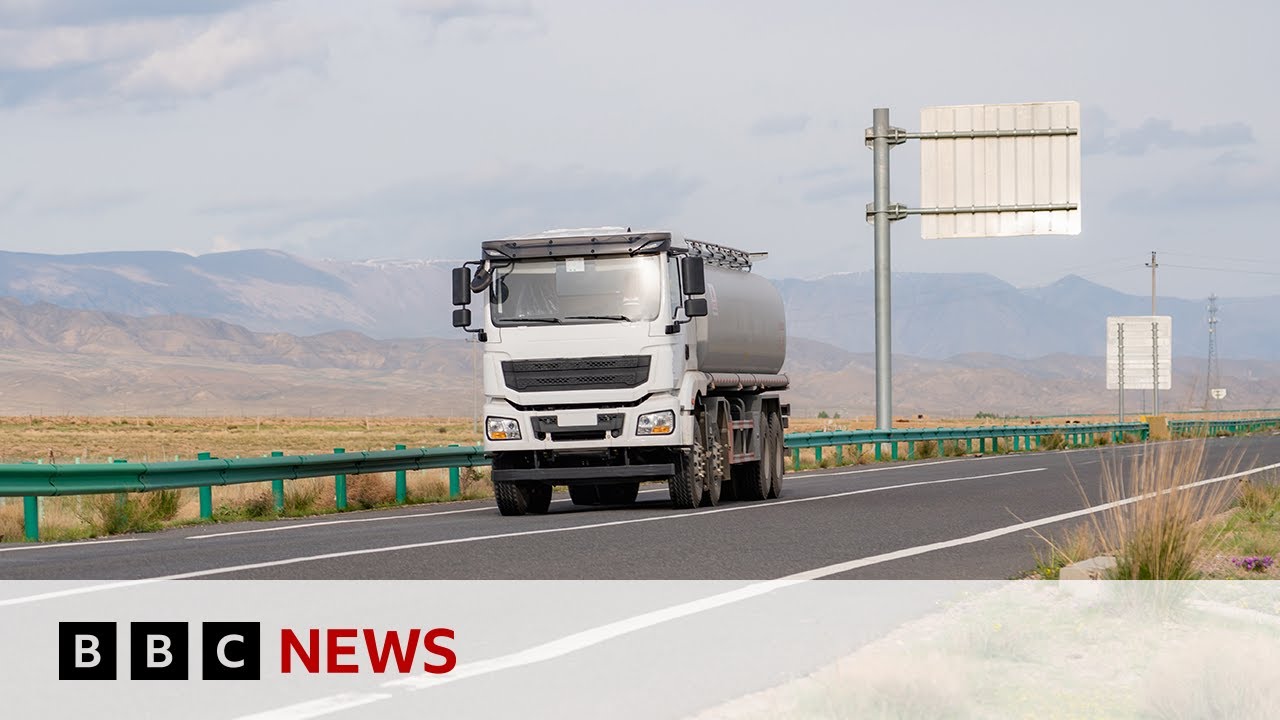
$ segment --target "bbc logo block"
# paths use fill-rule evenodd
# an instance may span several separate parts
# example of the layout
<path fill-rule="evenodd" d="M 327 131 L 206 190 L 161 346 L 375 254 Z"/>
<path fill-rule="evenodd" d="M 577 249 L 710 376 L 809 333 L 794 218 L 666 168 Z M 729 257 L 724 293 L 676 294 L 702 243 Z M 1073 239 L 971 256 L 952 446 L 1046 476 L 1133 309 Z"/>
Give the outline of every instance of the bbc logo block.
<path fill-rule="evenodd" d="M 134 680 L 186 680 L 188 676 L 188 628 L 186 622 L 135 622 L 130 624 L 129 637 L 130 678 Z"/>
<path fill-rule="evenodd" d="M 204 680 L 259 680 L 261 676 L 261 647 L 260 622 L 204 622 L 202 628 L 202 667 Z"/>
<path fill-rule="evenodd" d="M 129 677 L 133 680 L 187 680 L 190 676 L 190 630 L 188 622 L 133 622 L 128 624 L 128 653 Z M 201 622 L 201 675 L 203 680 L 261 680 L 261 631 L 259 622 Z M 60 622 L 58 634 L 58 663 L 60 680 L 117 680 L 117 622 Z"/>
<path fill-rule="evenodd" d="M 117 676 L 116 622 L 60 622 L 58 636 L 58 663 L 60 680 L 115 680 Z"/>

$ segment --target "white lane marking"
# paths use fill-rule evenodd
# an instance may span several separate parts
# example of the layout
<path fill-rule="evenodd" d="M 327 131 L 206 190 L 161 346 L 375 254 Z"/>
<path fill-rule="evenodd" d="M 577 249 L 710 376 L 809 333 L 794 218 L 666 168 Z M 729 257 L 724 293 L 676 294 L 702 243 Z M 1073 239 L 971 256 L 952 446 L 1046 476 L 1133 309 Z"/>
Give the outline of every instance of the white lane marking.
<path fill-rule="evenodd" d="M 972 480 L 1040 472 L 1048 468 L 1041 467 L 1029 469 L 874 487 L 823 495 L 730 506 L 678 514 L 659 515 L 595 523 L 499 533 L 328 553 L 201 570 L 72 588 L 1 600 L 0 607 L 16 605 L 107 590 L 125 588 L 173 580 L 181 580 L 310 562 L 415 549 L 539 535 L 565 533 L 652 522 L 673 522 L 732 512 L 769 509 L 793 504 L 840 498 L 869 493 Z"/>
<path fill-rule="evenodd" d="M 493 507 L 487 506 L 444 511 L 346 519 L 317 522 L 300 523 L 274 526 L 244 530 L 220 532 L 188 536 L 187 540 L 198 540 L 251 534 L 266 533 L 309 528 L 348 524 L 391 521 L 485 511 L 491 511 Z"/>
<path fill-rule="evenodd" d="M 283 708 L 245 716 L 241 716 L 241 720 L 304 720 L 357 707 L 382 700 L 391 698 L 391 694 L 381 693 L 342 693 L 304 702 Z"/>
<path fill-rule="evenodd" d="M 438 516 L 487 511 L 493 512 L 494 507 L 487 505 L 482 507 L 432 512 L 323 521 L 272 526 L 268 527 L 193 535 L 186 537 L 189 541 L 242 535 L 274 532 L 337 525 L 427 518 Z M 827 473 L 807 473 L 797 478 L 815 478 L 832 477 L 896 469 L 903 469 L 955 462 L 961 459 L 951 459 L 919 464 L 878 467 Z M 641 489 L 640 494 L 653 493 L 669 493 L 666 488 Z M 571 502 L 567 499 L 557 499 L 553 503 Z"/>
<path fill-rule="evenodd" d="M 21 545 L 12 547 L 0 547 L 0 553 L 30 550 L 63 548 L 70 547 L 79 547 L 89 545 L 110 544 L 115 543 L 136 542 L 142 538 L 121 538 L 123 539 L 96 540 L 65 542 L 54 543 Z"/>

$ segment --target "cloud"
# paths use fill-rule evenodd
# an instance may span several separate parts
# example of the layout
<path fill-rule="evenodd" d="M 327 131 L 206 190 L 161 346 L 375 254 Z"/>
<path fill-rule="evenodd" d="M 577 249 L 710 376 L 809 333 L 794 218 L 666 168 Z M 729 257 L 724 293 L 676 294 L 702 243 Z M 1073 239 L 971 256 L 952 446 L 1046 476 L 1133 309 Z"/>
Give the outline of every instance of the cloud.
<path fill-rule="evenodd" d="M 49 19 L 104 20 L 98 24 L 35 25 L 18 29 L 0 29 L 0 106 L 12 107 L 46 99 L 145 102 L 167 101 L 204 96 L 289 69 L 320 67 L 327 58 L 325 38 L 335 29 L 317 14 L 302 14 L 270 4 L 195 2 L 188 12 L 164 13 L 162 6 L 143 2 L 128 3 L 113 14 L 105 11 L 76 14 L 58 4 L 48 15 Z"/>
<path fill-rule="evenodd" d="M 750 133 L 755 136 L 770 136 L 802 133 L 806 128 L 810 120 L 809 115 L 797 114 L 776 114 L 759 118 L 750 128 Z"/>
<path fill-rule="evenodd" d="M 401 5 L 408 15 L 426 19 L 433 33 L 445 27 L 452 27 L 464 32 L 474 41 L 483 42 L 505 33 L 515 35 L 544 33 L 547 29 L 544 18 L 527 1 L 519 0 L 402 0 Z"/>
<path fill-rule="evenodd" d="M 1111 201 L 1111 206 L 1120 211 L 1137 214 L 1156 214 L 1221 212 L 1252 207 L 1273 207 L 1280 204 L 1280 173 L 1273 169 L 1266 171 L 1260 169 L 1241 172 L 1241 167 L 1215 164 L 1207 168 L 1199 168 L 1188 175 L 1162 187 L 1145 187 L 1120 193 Z"/>
<path fill-rule="evenodd" d="M 212 238 L 210 245 L 212 253 L 230 252 L 242 249 L 239 243 L 232 241 L 221 235 Z"/>
<path fill-rule="evenodd" d="M 471 251 L 479 240 L 551 228 L 614 225 L 639 227 L 670 222 L 700 185 L 700 181 L 670 168 L 634 173 L 567 167 L 554 170 L 518 169 L 488 176 L 427 178 L 392 186 L 356 198 L 248 220 L 236 231 L 238 236 L 273 241 L 288 240 L 296 249 L 314 254 L 365 256 L 371 239 L 404 255 L 441 255 Z"/>
<path fill-rule="evenodd" d="M 1116 129 L 1103 111 L 1093 109 L 1085 112 L 1083 132 L 1083 153 L 1088 154 L 1111 154 L 1123 156 L 1142 156 L 1153 150 L 1163 150 L 1187 148 L 1224 148 L 1251 145 L 1256 142 L 1251 126 L 1241 121 L 1206 125 L 1192 130 L 1175 129 L 1172 121 L 1164 118 L 1149 118 L 1137 127 Z"/>
<path fill-rule="evenodd" d="M 283 17 L 267 17 L 254 13 L 243 13 L 220 18 L 208 28 L 186 42 L 156 50 L 135 64 L 118 82 L 117 89 L 129 98 L 162 98 L 204 96 L 243 82 L 291 68 L 319 66 L 326 59 L 327 52 L 322 33 L 314 24 L 296 22 Z"/>
<path fill-rule="evenodd" d="M 260 0 L 7 0 L 0 0 L 0 27 L 24 27 L 94 25 L 120 21 L 147 18 L 212 15 L 240 8 Z"/>

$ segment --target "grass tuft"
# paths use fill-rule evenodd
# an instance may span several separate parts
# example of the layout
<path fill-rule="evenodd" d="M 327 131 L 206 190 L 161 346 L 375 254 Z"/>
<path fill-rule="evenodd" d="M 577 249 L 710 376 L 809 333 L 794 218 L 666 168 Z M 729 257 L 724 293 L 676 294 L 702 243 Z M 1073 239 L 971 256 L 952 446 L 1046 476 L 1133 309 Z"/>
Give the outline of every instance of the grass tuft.
<path fill-rule="evenodd" d="M 1054 433 L 1043 435 L 1039 437 L 1038 444 L 1040 449 L 1046 451 L 1055 451 L 1064 449 L 1067 445 L 1067 437 L 1060 431 L 1055 431 Z"/>
<path fill-rule="evenodd" d="M 1211 551 L 1219 539 L 1219 535 L 1210 532 L 1209 519 L 1226 509 L 1234 489 L 1228 482 L 1196 487 L 1185 487 L 1209 476 L 1205 462 L 1205 443 L 1196 441 L 1175 444 L 1148 446 L 1127 464 L 1104 462 L 1102 496 L 1107 503 L 1136 498 L 1131 502 L 1115 506 L 1091 516 L 1095 538 L 1101 551 L 1116 558 L 1115 579 L 1184 580 L 1198 578 L 1197 559 Z M 1228 474 L 1235 468 L 1234 464 L 1219 468 L 1218 474 Z"/>

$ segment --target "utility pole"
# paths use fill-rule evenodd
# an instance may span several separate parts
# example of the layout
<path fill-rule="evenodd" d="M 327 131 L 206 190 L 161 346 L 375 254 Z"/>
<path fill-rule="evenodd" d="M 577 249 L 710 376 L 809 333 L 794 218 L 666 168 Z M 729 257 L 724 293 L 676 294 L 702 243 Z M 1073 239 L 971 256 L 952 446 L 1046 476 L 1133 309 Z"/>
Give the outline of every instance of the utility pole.
<path fill-rule="evenodd" d="M 1217 315 L 1218 310 L 1216 293 L 1209 296 L 1208 315 L 1208 323 L 1209 337 L 1204 409 L 1208 411 L 1212 400 L 1216 400 L 1217 410 L 1221 412 L 1222 402 L 1213 397 L 1214 389 L 1221 387 L 1216 340 L 1216 326 L 1218 322 Z"/>
<path fill-rule="evenodd" d="M 1147 266 L 1151 268 L 1151 313 L 1153 317 L 1152 326 L 1153 348 L 1153 357 L 1156 361 L 1153 365 L 1153 415 L 1160 415 L 1158 391 L 1159 393 L 1158 340 L 1157 323 L 1154 319 L 1157 311 L 1156 304 L 1156 271 L 1158 267 L 1156 251 L 1152 250 L 1151 259 Z"/>

